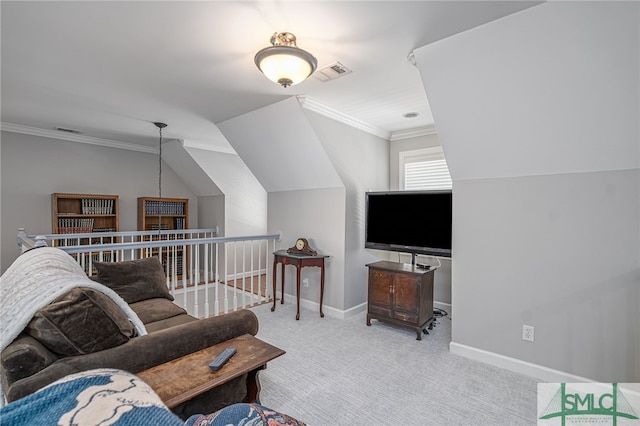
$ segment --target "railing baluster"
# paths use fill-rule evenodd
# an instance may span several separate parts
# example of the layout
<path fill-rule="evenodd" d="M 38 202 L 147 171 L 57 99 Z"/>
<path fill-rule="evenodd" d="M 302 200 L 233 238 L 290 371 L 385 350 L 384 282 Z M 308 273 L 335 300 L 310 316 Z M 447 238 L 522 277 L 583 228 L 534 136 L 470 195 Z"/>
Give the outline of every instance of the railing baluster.
<path fill-rule="evenodd" d="M 227 293 L 228 287 L 229 287 L 227 282 L 228 276 L 227 272 L 228 262 L 228 243 L 224 243 L 224 273 L 223 277 L 224 281 L 224 313 L 228 313 L 228 291 Z"/>
<path fill-rule="evenodd" d="M 167 247 L 167 255 L 168 259 L 167 260 L 168 268 L 170 263 L 171 276 L 171 280 L 169 284 L 169 288 L 174 287 L 178 281 L 177 260 L 177 246 L 170 247 L 172 248 Z"/>
<path fill-rule="evenodd" d="M 199 299 L 198 297 L 200 280 L 199 273 L 199 245 L 195 245 L 193 249 L 194 252 L 195 278 L 193 287 L 194 291 L 194 316 L 198 318 L 199 316 Z"/>
<path fill-rule="evenodd" d="M 218 266 L 219 262 L 218 261 L 218 249 L 219 245 L 217 242 L 214 247 L 215 255 L 214 253 L 215 269 L 215 273 L 214 277 L 215 285 L 215 292 L 214 315 L 218 316 L 220 307 L 219 304 L 219 291 L 220 275 L 220 271 Z"/>
<path fill-rule="evenodd" d="M 234 242 L 234 246 L 233 277 L 234 288 L 233 297 L 233 309 L 234 311 L 238 309 L 237 288 L 237 242 Z"/>
<path fill-rule="evenodd" d="M 252 306 L 257 304 L 257 297 L 259 288 L 255 289 L 255 281 L 259 280 L 259 272 L 256 276 L 255 264 L 254 266 L 254 261 L 255 241 L 251 241 L 250 250 L 250 264 L 251 288 L 249 296 L 250 298 L 250 303 Z"/>
<path fill-rule="evenodd" d="M 209 289 L 210 285 L 209 278 L 209 245 L 205 243 L 204 246 L 204 254 L 203 258 L 204 262 L 204 280 L 205 284 L 204 291 L 204 317 L 207 318 L 209 317 Z"/>
<path fill-rule="evenodd" d="M 246 290 L 246 269 L 245 265 L 246 253 L 246 241 L 243 241 L 242 244 L 242 308 L 245 308 L 247 306 L 245 298 Z"/>
<path fill-rule="evenodd" d="M 262 302 L 262 278 L 261 261 L 262 245 L 260 241 L 258 241 L 258 251 L 257 255 L 258 263 L 257 269 L 258 267 L 258 281 L 257 286 L 258 284 L 257 293 L 257 298 L 256 303 L 259 303 L 258 304 Z"/>

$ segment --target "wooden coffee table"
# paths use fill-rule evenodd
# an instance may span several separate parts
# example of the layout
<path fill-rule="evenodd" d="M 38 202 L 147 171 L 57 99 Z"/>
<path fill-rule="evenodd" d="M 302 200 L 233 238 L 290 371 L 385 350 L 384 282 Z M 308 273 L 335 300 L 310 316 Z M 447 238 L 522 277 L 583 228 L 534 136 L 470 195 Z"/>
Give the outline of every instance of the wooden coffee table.
<path fill-rule="evenodd" d="M 259 403 L 259 396 L 260 388 L 257 373 L 266 367 L 266 363 L 286 353 L 282 350 L 248 334 L 240 336 L 146 370 L 136 375 L 149 385 L 158 395 L 169 409 L 173 408 L 205 392 L 247 373 L 247 396 L 243 402 L 254 402 Z M 219 370 L 214 372 L 208 366 L 211 361 L 225 349 L 230 347 L 237 348 L 237 353 Z"/>

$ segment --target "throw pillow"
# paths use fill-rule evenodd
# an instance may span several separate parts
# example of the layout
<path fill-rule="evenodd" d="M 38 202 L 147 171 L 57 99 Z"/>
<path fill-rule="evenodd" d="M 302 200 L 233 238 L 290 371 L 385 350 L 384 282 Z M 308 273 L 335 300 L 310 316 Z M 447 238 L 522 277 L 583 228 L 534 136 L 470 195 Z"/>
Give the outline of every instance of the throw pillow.
<path fill-rule="evenodd" d="M 126 343 L 131 337 L 135 336 L 135 328 L 115 302 L 107 296 L 96 290 L 89 288 L 76 288 L 59 297 L 36 313 L 26 328 L 26 332 L 54 353 L 65 356 L 71 356 L 96 352 Z"/>
<path fill-rule="evenodd" d="M 98 272 L 92 279 L 112 289 L 129 304 L 148 299 L 155 298 L 165 298 L 173 301 L 174 299 L 169 292 L 166 283 L 166 277 L 162 266 L 157 256 L 142 259 L 117 262 L 93 262 Z"/>

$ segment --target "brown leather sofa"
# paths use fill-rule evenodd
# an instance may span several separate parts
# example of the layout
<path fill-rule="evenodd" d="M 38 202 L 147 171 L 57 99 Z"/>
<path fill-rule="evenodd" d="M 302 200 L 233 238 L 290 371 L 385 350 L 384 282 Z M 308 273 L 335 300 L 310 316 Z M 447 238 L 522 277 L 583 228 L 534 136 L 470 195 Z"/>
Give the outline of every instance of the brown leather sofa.
<path fill-rule="evenodd" d="M 69 374 L 100 368 L 114 368 L 127 371 L 135 374 L 152 367 L 244 334 L 256 335 L 258 331 L 258 319 L 251 310 L 242 310 L 204 319 L 196 319 L 174 303 L 165 286 L 158 291 L 149 291 L 147 283 L 141 286 L 140 279 L 144 282 L 155 273 L 143 269 L 147 267 L 156 268 L 160 265 L 156 258 L 152 260 L 132 261 L 98 265 L 98 275 L 93 279 L 110 287 L 126 301 L 144 324 L 148 334 L 136 337 L 135 328 L 121 333 L 125 326 L 110 332 L 106 326 L 100 326 L 101 330 L 92 329 L 99 321 L 88 316 L 82 321 L 73 321 L 72 327 L 86 338 L 97 342 L 97 352 L 79 344 L 74 350 L 82 353 L 72 355 L 45 340 L 50 337 L 49 329 L 40 330 L 40 334 L 34 331 L 41 325 L 37 321 L 37 317 L 50 326 L 49 319 L 62 312 L 65 319 L 74 318 L 63 309 L 77 310 L 90 300 L 96 299 L 96 295 L 85 289 L 67 293 L 39 312 L 21 334 L 2 351 L 0 367 L 3 389 L 9 403 L 23 397 Z M 173 409 L 174 413 L 185 419 L 191 415 L 211 413 L 228 405 L 243 401 L 246 394 L 246 374 Z M 124 334 L 124 342 L 104 349 L 99 346 L 115 335 Z M 144 291 L 135 291 L 131 295 L 132 280 L 120 279 L 132 271 L 144 272 L 136 275 L 133 286 L 144 287 Z M 97 339 L 86 334 L 103 331 L 107 334 Z"/>

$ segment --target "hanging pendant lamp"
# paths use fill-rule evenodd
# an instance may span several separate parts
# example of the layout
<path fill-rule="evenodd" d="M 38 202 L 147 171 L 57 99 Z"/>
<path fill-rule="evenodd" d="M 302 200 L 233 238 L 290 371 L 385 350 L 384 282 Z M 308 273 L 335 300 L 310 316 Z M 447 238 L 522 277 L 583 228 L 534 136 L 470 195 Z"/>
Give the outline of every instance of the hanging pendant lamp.
<path fill-rule="evenodd" d="M 303 81 L 315 71 L 317 67 L 317 61 L 315 57 L 306 51 L 297 47 L 296 42 L 296 37 L 292 33 L 284 32 L 282 33 L 274 33 L 270 41 L 272 45 L 261 50 L 255 55 L 254 61 L 256 65 L 266 77 L 286 88 L 299 83 Z"/>
<path fill-rule="evenodd" d="M 159 201 L 161 204 L 162 194 L 162 129 L 168 126 L 167 124 L 160 122 L 155 122 L 153 123 L 159 130 L 159 139 L 158 162 L 159 160 L 158 169 L 158 198 L 161 200 Z M 161 221 L 162 218 L 161 213 L 162 209 L 158 209 L 158 239 L 161 239 L 161 228 L 162 230 Z"/>

